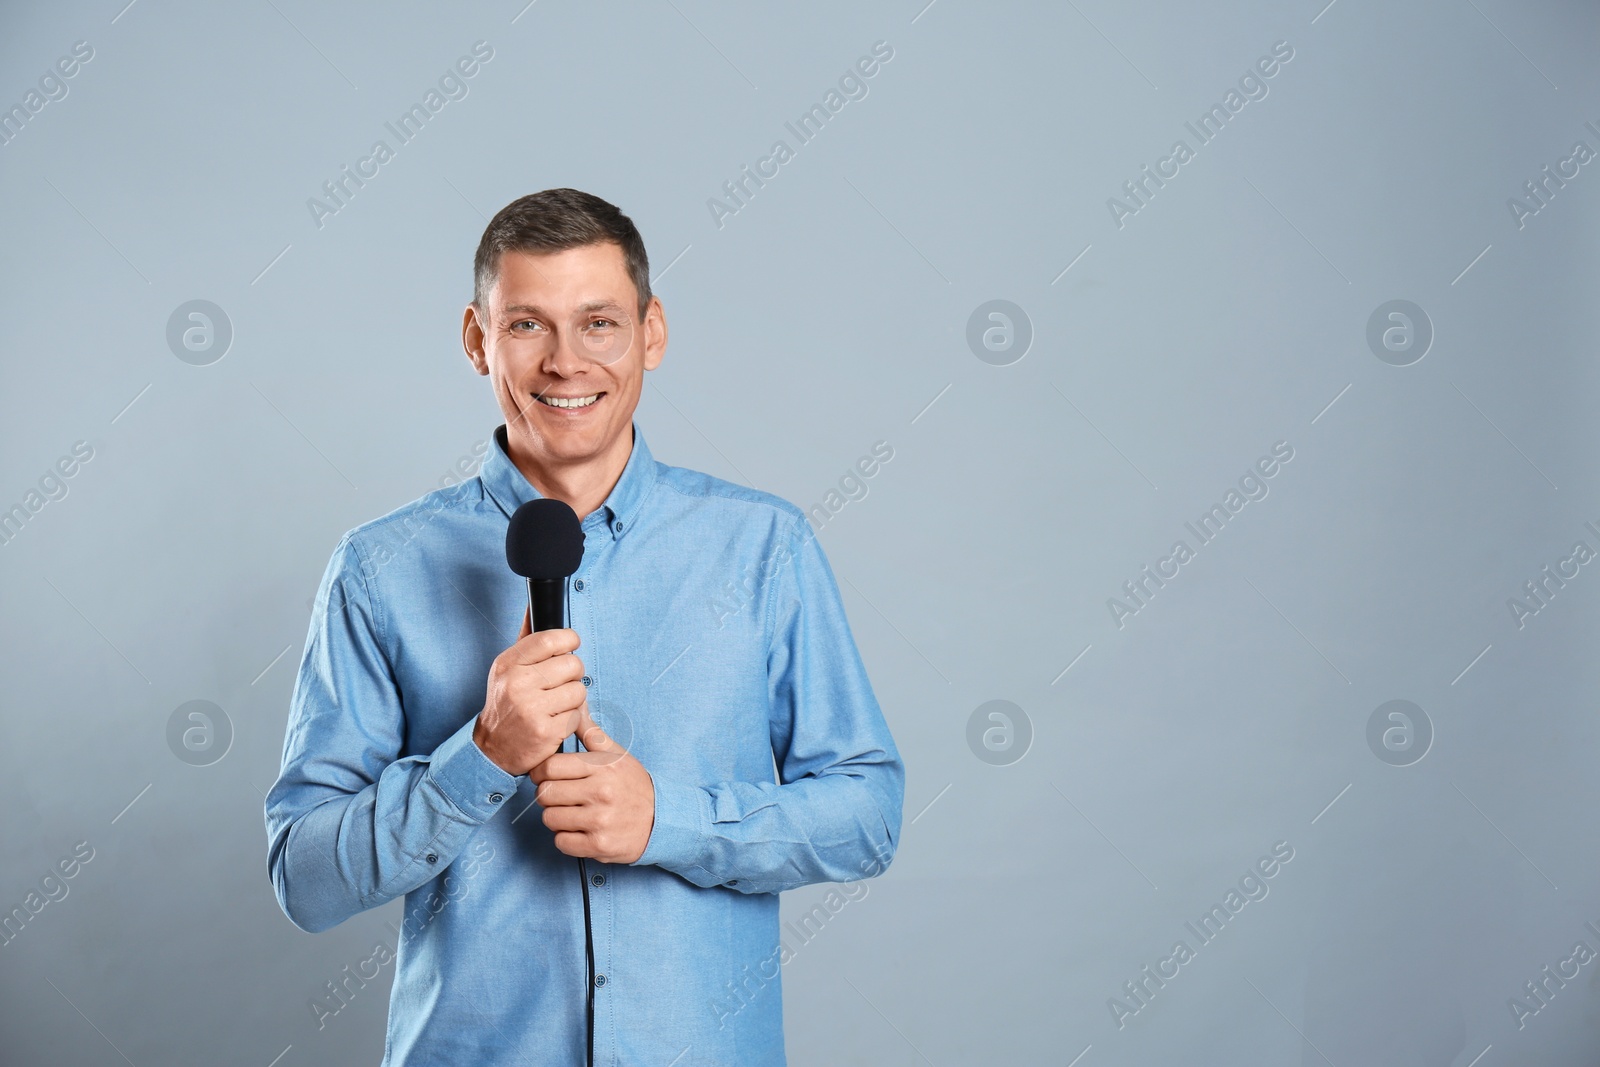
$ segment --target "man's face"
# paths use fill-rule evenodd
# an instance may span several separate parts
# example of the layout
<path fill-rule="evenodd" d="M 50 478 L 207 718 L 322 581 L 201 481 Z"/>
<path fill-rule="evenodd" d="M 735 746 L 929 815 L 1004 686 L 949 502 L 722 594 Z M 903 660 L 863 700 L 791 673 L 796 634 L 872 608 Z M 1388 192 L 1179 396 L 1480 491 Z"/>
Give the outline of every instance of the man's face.
<path fill-rule="evenodd" d="M 652 296 L 642 322 L 637 314 L 637 295 L 619 245 L 607 241 L 551 253 L 506 252 L 501 255 L 498 278 L 481 311 L 469 304 L 464 317 L 464 345 L 477 373 L 488 376 L 505 419 L 511 445 L 540 464 L 567 465 L 603 457 L 613 450 L 631 448 L 630 427 L 642 388 L 643 372 L 659 366 L 667 342 L 666 322 L 660 300 Z"/>

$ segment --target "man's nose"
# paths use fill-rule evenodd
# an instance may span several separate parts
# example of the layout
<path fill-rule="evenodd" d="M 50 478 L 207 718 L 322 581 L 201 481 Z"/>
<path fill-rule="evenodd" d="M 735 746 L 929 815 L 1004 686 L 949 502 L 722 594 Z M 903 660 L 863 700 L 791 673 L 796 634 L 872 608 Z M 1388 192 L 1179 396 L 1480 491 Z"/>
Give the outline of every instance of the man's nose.
<path fill-rule="evenodd" d="M 571 332 L 563 331 L 557 338 L 557 342 L 545 355 L 541 368 L 549 373 L 562 378 L 570 378 L 590 366 L 590 362 L 580 355 L 576 346 L 582 342 Z"/>

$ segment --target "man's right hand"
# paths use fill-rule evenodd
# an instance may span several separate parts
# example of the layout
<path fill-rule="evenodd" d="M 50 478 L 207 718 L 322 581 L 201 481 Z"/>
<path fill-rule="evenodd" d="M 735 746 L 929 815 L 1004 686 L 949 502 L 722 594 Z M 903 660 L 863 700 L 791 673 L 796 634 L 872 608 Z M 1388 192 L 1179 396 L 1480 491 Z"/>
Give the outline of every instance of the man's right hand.
<path fill-rule="evenodd" d="M 488 758 L 507 773 L 522 776 L 557 751 L 567 736 L 575 732 L 581 723 L 586 691 L 581 681 L 586 669 L 575 652 L 581 641 L 573 629 L 554 629 L 533 633 L 526 612 L 518 641 L 497 656 L 489 671 L 485 706 L 476 718 L 472 739 Z"/>

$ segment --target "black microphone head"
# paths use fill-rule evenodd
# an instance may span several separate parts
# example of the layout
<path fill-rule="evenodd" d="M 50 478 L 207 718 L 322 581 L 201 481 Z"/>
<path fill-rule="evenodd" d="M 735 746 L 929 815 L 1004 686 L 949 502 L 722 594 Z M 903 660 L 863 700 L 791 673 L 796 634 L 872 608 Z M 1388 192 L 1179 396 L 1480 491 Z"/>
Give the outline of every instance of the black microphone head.
<path fill-rule="evenodd" d="M 580 522 L 572 508 L 561 500 L 545 497 L 531 500 L 520 505 L 511 517 L 506 536 L 506 556 L 511 570 L 522 577 L 539 580 L 564 579 L 576 571 L 582 561 L 584 538 Z"/>

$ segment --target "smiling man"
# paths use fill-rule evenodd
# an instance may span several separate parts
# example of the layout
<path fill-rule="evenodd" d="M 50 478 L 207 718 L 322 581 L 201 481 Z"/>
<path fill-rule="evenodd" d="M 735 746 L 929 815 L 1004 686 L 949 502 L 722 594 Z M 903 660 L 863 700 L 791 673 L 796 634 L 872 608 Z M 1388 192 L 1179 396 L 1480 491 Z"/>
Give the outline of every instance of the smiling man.
<path fill-rule="evenodd" d="M 776 496 L 655 460 L 633 418 L 646 372 L 660 366 L 669 336 L 662 302 L 650 292 L 647 254 L 633 222 L 605 200 L 571 189 L 552 189 L 515 200 L 492 219 L 476 251 L 474 299 L 463 315 L 463 345 L 475 371 L 488 377 L 503 418 L 478 478 L 433 493 L 346 533 L 323 575 L 292 700 L 280 775 L 265 800 L 269 871 L 280 906 L 299 928 L 315 932 L 404 896 L 384 1065 L 639 1064 L 763 1067 L 784 1064 L 778 893 L 805 885 L 877 876 L 896 853 L 905 771 L 854 644 L 830 567 L 800 509 Z M 583 521 L 584 561 L 570 583 L 570 628 L 529 633 L 524 584 L 505 566 L 504 539 L 511 512 L 537 496 L 567 501 Z M 317 988 L 310 1009 L 319 1021 L 342 1005 Z M 739 611 L 724 607 L 729 587 L 739 590 Z"/>

